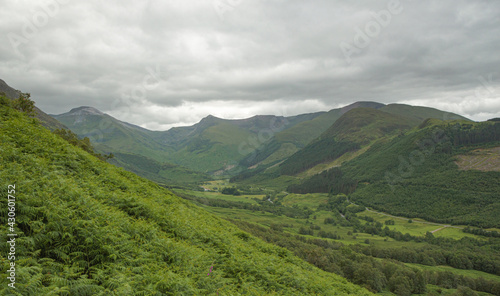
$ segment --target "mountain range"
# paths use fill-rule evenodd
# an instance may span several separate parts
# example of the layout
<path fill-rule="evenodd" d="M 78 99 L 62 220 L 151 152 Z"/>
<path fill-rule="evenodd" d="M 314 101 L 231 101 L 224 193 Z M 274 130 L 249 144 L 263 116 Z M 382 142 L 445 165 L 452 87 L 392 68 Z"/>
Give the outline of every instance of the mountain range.
<path fill-rule="evenodd" d="M 208 116 L 192 126 L 173 128 L 167 131 L 153 131 L 122 121 L 89 106 L 76 107 L 63 114 L 50 116 L 37 109 L 35 121 L 10 101 L 21 93 L 3 83 L 0 97 L 0 179 L 5 188 L 15 187 L 21 201 L 16 204 L 20 217 L 12 228 L 19 234 L 19 286 L 22 295 L 44 295 L 56 291 L 60 294 L 79 295 L 139 294 L 196 295 L 219 293 L 226 295 L 371 295 L 364 288 L 389 295 L 442 294 L 440 289 L 458 288 L 457 295 L 477 295 L 472 290 L 500 295 L 500 260 L 498 256 L 500 199 L 500 119 L 476 122 L 458 115 L 426 107 L 370 102 L 357 102 L 343 108 L 288 117 L 263 115 L 237 121 Z M 6 281 L 3 277 L 0 293 L 6 293 Z M 111 160 L 96 152 L 114 154 Z M 7 224 L 7 215 L 1 215 L 0 222 Z"/>
<path fill-rule="evenodd" d="M 443 118 L 468 120 L 460 116 L 430 108 L 394 104 L 388 105 L 371 102 L 358 102 L 346 107 L 323 112 L 287 117 L 268 115 L 239 120 L 230 120 L 209 116 L 192 126 L 173 128 L 167 131 L 152 131 L 118 120 L 91 107 L 83 107 L 75 108 L 66 113 L 52 116 L 80 136 L 90 138 L 99 152 L 115 154 L 117 164 L 130 162 L 125 158 L 139 156 L 147 158 L 150 163 L 156 162 L 160 165 L 167 163 L 178 165 L 199 173 L 215 175 L 235 175 L 247 169 L 262 166 L 271 166 L 283 161 L 305 147 L 324 133 L 339 119 L 350 110 L 361 108 L 378 110 L 387 116 L 400 116 L 406 127 L 415 126 L 427 118 Z M 344 121 L 348 123 L 351 119 L 344 117 Z"/>

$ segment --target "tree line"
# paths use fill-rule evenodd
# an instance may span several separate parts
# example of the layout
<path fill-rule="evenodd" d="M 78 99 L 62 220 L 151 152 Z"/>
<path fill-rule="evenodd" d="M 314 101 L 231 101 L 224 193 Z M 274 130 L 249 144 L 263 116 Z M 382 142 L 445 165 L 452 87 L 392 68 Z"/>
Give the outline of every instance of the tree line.
<path fill-rule="evenodd" d="M 462 286 L 478 291 L 486 292 L 495 295 L 500 295 L 500 283 L 482 278 L 475 279 L 467 276 L 457 275 L 447 271 L 431 271 L 408 267 L 399 262 L 391 260 L 377 260 L 370 254 L 365 254 L 364 249 L 378 249 L 372 245 L 365 247 L 359 245 L 347 246 L 340 243 L 313 238 L 308 238 L 259 226 L 255 224 L 238 220 L 229 220 L 243 230 L 269 242 L 285 248 L 291 251 L 296 255 L 321 269 L 338 274 L 357 284 L 365 287 L 375 292 L 389 291 L 397 295 L 406 296 L 425 293 L 427 284 L 431 284 L 446 288 L 458 288 Z M 385 250 L 390 253 L 402 250 L 396 249 Z"/>

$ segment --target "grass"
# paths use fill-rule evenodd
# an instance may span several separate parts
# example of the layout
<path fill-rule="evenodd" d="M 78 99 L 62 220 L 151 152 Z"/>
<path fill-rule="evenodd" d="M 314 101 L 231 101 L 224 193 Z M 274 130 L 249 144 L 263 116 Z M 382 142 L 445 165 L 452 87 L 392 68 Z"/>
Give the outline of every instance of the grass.
<path fill-rule="evenodd" d="M 334 240 L 348 245 L 357 244 L 365 245 L 365 240 L 369 240 L 370 244 L 379 247 L 403 247 L 412 244 L 412 246 L 421 245 L 425 245 L 426 243 L 405 242 L 397 241 L 391 238 L 363 233 L 353 233 L 353 228 L 349 226 L 332 225 L 322 223 L 327 218 L 335 217 L 339 218 L 340 214 L 336 214 L 328 211 L 317 211 L 312 214 L 310 219 L 296 219 L 283 216 L 276 216 L 272 214 L 259 211 L 252 212 L 251 210 L 239 209 L 213 208 L 205 207 L 208 211 L 226 218 L 237 219 L 241 219 L 268 227 L 272 224 L 287 224 L 292 226 L 283 230 L 293 234 L 297 234 L 301 227 L 309 227 L 313 225 L 321 227 L 321 230 L 333 233 L 339 235 L 342 239 Z M 413 236 L 425 236 L 426 233 L 439 229 L 442 229 L 434 233 L 435 237 L 445 237 L 458 240 L 464 237 L 471 237 L 477 239 L 484 239 L 483 237 L 467 233 L 465 233 L 460 229 L 424 223 L 423 222 L 428 222 L 422 219 L 413 219 L 413 223 L 409 223 L 407 218 L 398 217 L 394 218 L 378 213 L 367 211 L 358 213 L 358 216 L 367 216 L 372 218 L 376 221 L 383 223 L 387 220 L 394 220 L 395 225 L 387 225 L 391 230 L 395 230 L 404 234 L 408 233 Z M 281 201 L 284 206 L 292 206 L 307 207 L 313 211 L 321 204 L 325 204 L 328 200 L 328 194 L 320 193 L 312 193 L 310 194 L 287 194 Z M 257 204 L 253 197 L 260 199 L 266 195 L 243 195 L 239 196 L 225 195 L 218 192 L 205 192 L 182 190 L 182 192 L 201 197 L 234 201 L 247 202 L 253 204 Z M 229 186 L 229 183 L 225 180 L 218 180 L 205 183 L 204 187 L 208 188 L 212 190 Z"/>
<path fill-rule="evenodd" d="M 408 242 L 402 242 L 389 238 L 363 233 L 353 233 L 353 228 L 338 225 L 324 224 L 323 222 L 325 218 L 330 217 L 336 214 L 326 211 L 318 211 L 314 213 L 310 219 L 303 219 L 291 218 L 283 215 L 277 216 L 266 212 L 232 208 L 218 208 L 201 205 L 208 211 L 224 218 L 228 218 L 237 220 L 241 220 L 258 224 L 269 228 L 271 224 L 285 224 L 289 226 L 284 228 L 284 231 L 298 236 L 300 227 L 308 228 L 312 225 L 319 226 L 324 231 L 331 232 L 340 236 L 341 238 L 333 241 L 340 242 L 348 245 L 357 244 L 366 245 L 364 240 L 368 239 L 372 245 L 379 247 L 396 248 L 408 245 Z M 292 204 L 303 205 L 310 205 L 310 203 L 303 203 L 300 196 L 296 196 L 292 198 Z M 203 194 L 202 192 L 185 192 L 199 196 Z M 425 243 L 419 243 L 411 242 L 415 246 L 425 245 Z M 319 238 L 316 236 L 303 235 L 304 237 L 315 238 Z M 316 198 L 325 198 L 318 194 Z M 313 231 L 316 235 L 318 230 Z M 214 193 L 213 197 L 218 196 Z M 316 219 L 312 218 L 316 215 Z"/>
<path fill-rule="evenodd" d="M 398 247 L 403 247 L 409 243 L 397 241 L 391 238 L 363 233 L 353 233 L 353 228 L 336 225 L 324 224 L 323 221 L 327 218 L 341 215 L 326 211 L 316 211 L 311 217 L 316 217 L 316 219 L 295 219 L 284 216 L 278 216 L 268 213 L 263 213 L 259 211 L 253 212 L 251 210 L 239 209 L 211 208 L 206 206 L 208 211 L 215 213 L 224 217 L 234 219 L 241 219 L 268 227 L 272 224 L 287 224 L 293 226 L 289 228 L 285 228 L 286 231 L 297 235 L 300 227 L 309 227 L 313 225 L 321 227 L 321 230 L 334 233 L 342 237 L 342 239 L 334 240 L 347 244 L 363 244 L 367 238 L 370 243 L 377 246 Z M 389 229 L 398 231 L 404 234 L 408 233 L 413 236 L 425 236 L 425 233 L 441 229 L 433 234 L 438 237 L 445 237 L 458 240 L 464 237 L 471 237 L 477 239 L 484 239 L 483 237 L 463 232 L 459 229 L 437 225 L 422 223 L 427 221 L 418 218 L 413 219 L 413 223 L 409 223 L 407 218 L 394 218 L 381 214 L 369 211 L 365 211 L 358 214 L 358 216 L 367 216 L 372 218 L 376 221 L 384 224 L 385 220 L 394 220 L 396 225 L 386 225 Z M 328 194 L 316 193 L 312 194 L 288 194 L 282 199 L 282 204 L 289 207 L 293 206 L 306 207 L 314 211 L 321 204 L 325 204 L 328 200 Z M 253 198 L 261 199 L 266 195 L 243 195 L 239 196 L 225 195 L 218 192 L 205 192 L 185 190 L 178 190 L 178 191 L 200 197 L 215 199 L 221 199 L 229 201 L 236 201 L 257 204 Z M 206 183 L 205 187 L 212 190 L 225 187 L 229 185 L 226 180 L 219 180 Z M 414 241 L 410 244 L 416 244 Z"/>
<path fill-rule="evenodd" d="M 195 191 L 179 189 L 176 189 L 175 192 L 184 193 L 196 196 L 197 197 L 207 198 L 212 199 L 220 199 L 230 201 L 245 202 L 253 204 L 257 204 L 257 203 L 253 198 L 263 199 L 262 198 L 266 195 L 239 195 L 241 196 L 226 195 L 216 192 L 209 192 Z"/>
<path fill-rule="evenodd" d="M 283 143 L 278 150 L 265 159 L 261 164 L 268 164 L 277 161 L 282 160 L 292 155 L 299 150 L 294 144 L 288 143 Z"/>
<path fill-rule="evenodd" d="M 449 227 L 444 228 L 441 225 L 427 224 L 427 221 L 417 218 L 412 219 L 413 223 L 409 223 L 407 218 L 398 217 L 394 218 L 380 213 L 376 213 L 371 211 L 365 211 L 358 214 L 360 216 L 367 216 L 372 218 L 378 222 L 383 223 L 387 220 L 394 220 L 395 225 L 386 225 L 389 229 L 398 231 L 404 234 L 407 233 L 414 236 L 425 236 L 426 233 L 434 231 L 440 229 L 442 229 L 432 234 L 436 237 L 445 237 L 455 239 L 460 239 L 464 237 L 469 237 L 477 239 L 484 239 L 483 237 L 467 233 L 465 233 L 460 229 Z M 459 227 L 466 227 L 464 226 L 456 226 Z"/>
<path fill-rule="evenodd" d="M 334 233 L 342 237 L 339 241 L 348 244 L 352 244 L 363 243 L 367 238 L 372 245 L 381 246 L 401 247 L 409 243 L 400 242 L 390 238 L 374 235 L 362 233 L 352 233 L 354 228 L 350 227 L 336 226 L 323 223 L 324 219 L 340 215 L 327 211 L 316 211 L 311 217 L 316 217 L 316 219 L 294 219 L 284 216 L 276 216 L 268 213 L 262 214 L 243 209 L 218 209 L 212 211 L 227 218 L 236 219 L 245 217 L 247 221 L 256 223 L 269 227 L 270 223 L 279 224 L 288 224 L 294 227 L 284 229 L 291 233 L 298 234 L 299 227 L 307 227 L 314 225 L 321 227 L 321 230 Z M 428 232 L 439 230 L 432 234 L 436 237 L 444 237 L 458 240 L 464 237 L 469 237 L 477 239 L 485 239 L 483 237 L 467 233 L 465 233 L 460 229 L 439 225 L 429 224 L 424 219 L 414 218 L 412 224 L 408 222 L 408 218 L 397 217 L 395 218 L 387 216 L 383 214 L 370 211 L 359 212 L 357 216 L 367 216 L 383 224 L 387 220 L 394 220 L 396 225 L 386 225 L 389 229 L 398 231 L 404 234 L 408 233 L 413 236 L 424 236 Z M 317 193 L 312 194 L 287 194 L 281 201 L 283 205 L 289 207 L 293 206 L 306 207 L 314 211 L 321 204 L 327 203 L 329 194 Z M 233 201 L 247 202 L 253 204 L 258 204 L 253 198 L 261 199 L 266 195 L 243 195 L 239 196 L 225 195 L 218 192 L 200 192 L 196 191 L 182 190 L 182 192 L 200 197 Z M 229 186 L 228 180 L 217 180 L 205 183 L 204 187 L 214 190 Z M 267 219 L 262 220 L 263 214 Z"/>
<path fill-rule="evenodd" d="M 461 275 L 469 277 L 476 279 L 482 277 L 482 278 L 495 281 L 500 282 L 500 276 L 495 275 L 479 271 L 473 270 L 468 270 L 458 269 L 447 266 L 430 266 L 418 264 L 409 263 L 405 263 L 405 265 L 423 270 L 436 271 L 449 271 L 455 274 Z"/>
<path fill-rule="evenodd" d="M 441 295 L 445 296 L 448 295 L 453 296 L 460 295 L 458 294 L 457 293 L 458 289 L 447 289 L 437 286 L 431 285 L 427 285 L 427 294 L 425 295 L 432 295 L 432 296 L 436 295 Z M 474 291 L 477 295 L 482 296 L 491 296 L 491 294 L 482 292 Z M 392 294 L 384 294 L 387 295 L 394 295 Z M 464 294 L 459 294 L 462 295 Z"/>
<path fill-rule="evenodd" d="M 322 204 L 326 204 L 328 200 L 328 194 L 318 193 L 313 193 L 311 194 L 290 194 L 286 195 L 283 199 L 282 204 L 286 206 L 291 206 L 296 205 L 302 207 L 302 206 L 306 206 L 310 208 L 315 208 L 319 205 Z"/>

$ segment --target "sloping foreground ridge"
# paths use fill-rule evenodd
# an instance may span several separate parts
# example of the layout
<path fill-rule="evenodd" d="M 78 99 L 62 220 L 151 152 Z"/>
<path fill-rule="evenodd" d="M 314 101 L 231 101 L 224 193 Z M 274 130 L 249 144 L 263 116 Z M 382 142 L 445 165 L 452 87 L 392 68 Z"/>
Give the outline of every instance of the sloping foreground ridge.
<path fill-rule="evenodd" d="M 0 223 L 3 233 L 11 233 L 8 224 L 7 185 L 15 185 L 15 258 L 14 262 L 7 257 L 10 246 L 4 243 L 0 244 L 0 258 L 3 274 L 0 278 L 0 295 L 218 295 L 314 295 L 372 295 L 367 291 L 338 276 L 322 271 L 299 259 L 286 250 L 266 243 L 240 230 L 230 223 L 215 216 L 176 196 L 152 182 L 108 164 L 69 144 L 39 125 L 37 121 L 5 105 L 0 105 Z M 15 289 L 9 288 L 6 272 L 15 263 Z"/>

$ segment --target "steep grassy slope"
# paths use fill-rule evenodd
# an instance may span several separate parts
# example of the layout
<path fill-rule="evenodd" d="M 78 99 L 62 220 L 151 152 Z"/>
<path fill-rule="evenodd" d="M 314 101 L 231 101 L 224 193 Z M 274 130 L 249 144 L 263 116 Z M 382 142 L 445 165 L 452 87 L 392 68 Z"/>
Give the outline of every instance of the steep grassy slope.
<path fill-rule="evenodd" d="M 277 140 L 281 142 L 288 142 L 296 144 L 302 148 L 313 140 L 318 137 L 324 132 L 344 114 L 355 108 L 369 108 L 378 109 L 384 106 L 383 104 L 372 102 L 357 102 L 341 108 L 333 109 L 319 116 L 313 120 L 302 123 L 294 127 L 280 133 L 276 135 Z"/>
<path fill-rule="evenodd" d="M 238 229 L 231 224 L 179 198 L 149 181 L 99 160 L 66 142 L 15 110 L 0 105 L 0 185 L 2 196 L 0 203 L 0 221 L 3 232 L 7 233 L 7 185 L 15 185 L 16 207 L 16 271 L 17 281 L 15 290 L 8 288 L 6 276 L 0 278 L 0 295 L 178 295 L 335 295 L 370 295 L 367 291 L 353 285 L 338 276 L 324 272 L 300 260 L 288 251 L 265 243 Z M 7 244 L 0 244 L 0 260 L 3 271 L 8 269 Z"/>
<path fill-rule="evenodd" d="M 362 108 L 356 108 L 346 113 L 340 118 L 327 130 L 323 133 L 321 138 L 335 137 L 338 141 L 348 141 L 357 143 L 361 145 L 365 145 L 384 137 L 391 136 L 395 132 L 407 130 L 414 125 L 408 118 L 384 112 L 376 109 Z"/>
<path fill-rule="evenodd" d="M 374 102 L 357 102 L 350 105 L 323 113 L 311 120 L 305 121 L 276 134 L 274 138 L 260 147 L 254 155 L 250 155 L 240 163 L 244 166 L 251 167 L 257 165 L 272 165 L 286 159 L 307 145 L 310 144 L 324 133 L 328 136 L 332 132 L 341 129 L 345 132 L 336 140 L 354 142 L 360 144 L 367 144 L 372 140 L 378 138 L 383 137 L 393 129 L 402 127 L 400 125 L 411 126 L 415 126 L 421 123 L 427 118 L 431 118 L 444 120 L 467 119 L 459 115 L 439 110 L 433 108 L 395 104 L 386 105 Z M 351 111 L 361 108 L 368 108 L 379 116 L 378 120 L 373 120 L 373 115 L 366 111 L 359 111 L 366 114 L 361 114 L 355 118 L 345 118 L 342 129 L 340 126 L 332 127 L 335 122 L 345 114 Z M 374 125 L 370 126 L 362 123 L 371 120 Z M 357 129 L 357 125 L 367 125 L 363 130 Z M 376 112 L 377 110 L 384 111 L 384 113 Z M 352 131 L 356 131 L 356 133 L 349 133 Z M 332 167 L 327 164 L 326 167 Z"/>
<path fill-rule="evenodd" d="M 166 185 L 189 185 L 198 184 L 211 179 L 210 176 L 197 172 L 188 169 L 178 165 L 167 163 L 161 163 L 141 155 L 122 153 L 114 153 L 114 158 L 110 159 L 108 162 L 123 168 L 155 182 Z"/>
<path fill-rule="evenodd" d="M 353 199 L 374 207 L 405 216 L 414 215 L 430 220 L 447 223 L 468 224 L 479 226 L 500 226 L 498 215 L 500 211 L 500 201 L 497 196 L 500 191 L 500 172 L 460 171 L 455 162 L 457 156 L 471 150 L 483 147 L 500 146 L 500 124 L 486 123 L 471 123 L 463 122 L 450 125 L 446 124 L 430 125 L 406 136 L 395 139 L 389 143 L 375 147 L 360 157 L 345 165 L 342 169 L 348 177 L 358 180 L 362 183 L 353 195 Z"/>
<path fill-rule="evenodd" d="M 368 108 L 355 108 L 342 115 L 336 122 L 319 137 L 302 149 L 293 155 L 280 165 L 281 173 L 287 175 L 294 175 L 312 167 L 320 163 L 334 160 L 342 156 L 343 154 L 357 150 L 373 141 L 392 136 L 396 132 L 405 130 L 410 128 L 408 120 L 402 117 L 374 109 Z"/>
<path fill-rule="evenodd" d="M 357 102 L 341 108 L 333 109 L 327 112 L 322 112 L 317 116 L 310 120 L 299 123 L 276 134 L 274 138 L 260 147 L 255 154 L 244 159 L 241 164 L 244 166 L 250 167 L 259 164 L 263 165 L 276 163 L 286 159 L 318 137 L 324 132 L 344 114 L 349 111 L 356 108 L 373 108 L 375 109 L 383 107 L 385 105 L 375 102 Z"/>
<path fill-rule="evenodd" d="M 329 184 L 328 189 L 339 192 L 333 185 L 358 184 L 356 189 L 351 195 L 351 199 L 361 204 L 394 214 L 409 217 L 419 217 L 432 221 L 445 223 L 468 224 L 485 227 L 500 227 L 498 216 L 500 209 L 500 201 L 497 196 L 500 191 L 500 172 L 486 172 L 475 170 L 460 170 L 455 162 L 459 156 L 476 149 L 500 146 L 500 123 L 487 122 L 481 123 L 472 123 L 467 121 L 445 122 L 429 120 L 408 134 L 374 144 L 367 152 L 343 164 L 337 171 L 315 176 L 294 189 L 303 192 L 323 192 L 324 184 Z"/>
<path fill-rule="evenodd" d="M 81 137 L 89 137 L 97 150 L 103 152 L 119 152 L 137 154 L 145 156 L 161 162 L 165 160 L 164 154 L 169 152 L 167 147 L 156 141 L 149 135 L 147 130 L 137 126 L 120 121 L 91 107 L 79 107 L 71 110 L 70 112 L 58 115 L 53 115 L 53 117 L 66 125 L 76 134 Z"/>

